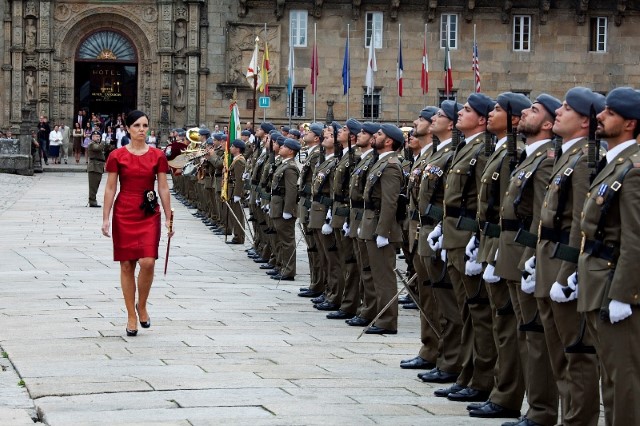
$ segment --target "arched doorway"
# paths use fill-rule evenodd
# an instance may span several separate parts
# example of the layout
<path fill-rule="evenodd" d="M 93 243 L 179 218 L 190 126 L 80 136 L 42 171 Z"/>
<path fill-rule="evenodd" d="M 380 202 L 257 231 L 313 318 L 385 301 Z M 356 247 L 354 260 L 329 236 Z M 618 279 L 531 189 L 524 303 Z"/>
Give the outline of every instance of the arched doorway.
<path fill-rule="evenodd" d="M 138 68 L 138 56 L 133 44 L 126 36 L 113 29 L 96 31 L 88 35 L 80 44 L 75 57 L 75 79 L 74 107 L 76 111 L 82 109 L 89 112 L 99 114 L 105 118 L 109 116 L 115 117 L 120 113 L 125 113 L 136 108 L 137 102 Z"/>

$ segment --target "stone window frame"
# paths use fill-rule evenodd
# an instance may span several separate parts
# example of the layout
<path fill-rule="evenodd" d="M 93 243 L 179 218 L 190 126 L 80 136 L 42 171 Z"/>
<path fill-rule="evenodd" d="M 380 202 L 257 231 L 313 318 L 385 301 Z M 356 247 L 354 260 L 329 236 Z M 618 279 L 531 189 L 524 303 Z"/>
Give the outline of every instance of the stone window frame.
<path fill-rule="evenodd" d="M 531 52 L 532 24 L 532 15 L 513 15 L 513 25 L 512 50 L 516 52 Z"/>
<path fill-rule="evenodd" d="M 306 117 L 306 106 L 307 96 L 306 91 L 304 86 L 294 86 L 291 95 L 290 99 L 287 105 L 286 112 L 286 116 L 293 118 L 302 118 Z M 293 109 L 293 114 L 291 114 L 292 110 L 292 105 L 296 105 Z M 302 98 L 300 101 L 300 96 Z"/>
<path fill-rule="evenodd" d="M 290 39 L 290 43 L 292 43 L 293 47 L 307 47 L 308 37 L 308 11 L 294 9 L 289 12 Z M 302 25 L 302 21 L 304 21 L 304 26 Z"/>
<path fill-rule="evenodd" d="M 608 35 L 608 17 L 596 16 L 590 19 L 589 32 L 589 51 L 595 53 L 607 53 Z"/>
<path fill-rule="evenodd" d="M 452 100 L 456 102 L 458 102 L 458 89 L 451 89 L 449 97 L 446 96 L 445 91 L 444 89 L 438 89 L 438 104 L 441 105 L 443 101 L 448 100 Z"/>
<path fill-rule="evenodd" d="M 365 18 L 364 45 L 365 48 L 369 48 L 370 44 L 372 28 L 375 23 L 374 46 L 375 49 L 382 49 L 383 45 L 383 32 L 384 18 L 382 12 L 366 12 Z"/>
<path fill-rule="evenodd" d="M 374 87 L 372 94 L 367 94 L 367 86 L 363 87 L 362 106 L 362 115 L 365 120 L 375 120 L 381 118 L 382 108 L 382 87 Z M 371 101 L 373 101 L 373 117 L 371 111 Z M 369 112 L 366 110 L 369 109 Z"/>
<path fill-rule="evenodd" d="M 449 28 L 449 50 L 458 50 L 459 19 L 459 15 L 454 13 L 442 13 L 440 21 L 440 48 L 444 50 L 447 46 L 447 24 Z"/>

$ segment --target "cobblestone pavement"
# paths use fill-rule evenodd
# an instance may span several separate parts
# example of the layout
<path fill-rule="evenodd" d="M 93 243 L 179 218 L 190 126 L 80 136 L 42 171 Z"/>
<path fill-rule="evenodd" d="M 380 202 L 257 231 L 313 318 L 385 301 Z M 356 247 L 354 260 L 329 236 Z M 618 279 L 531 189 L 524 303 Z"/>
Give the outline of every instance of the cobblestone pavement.
<path fill-rule="evenodd" d="M 97 425 L 190 425 L 251 424 L 255 425 L 362 424 L 500 425 L 502 420 L 470 420 L 463 405 L 432 396 L 435 387 L 421 382 L 414 371 L 399 369 L 399 360 L 416 355 L 419 345 L 418 312 L 401 310 L 398 336 L 358 336 L 360 329 L 346 326 L 342 321 L 328 320 L 305 299 L 296 296 L 297 290 L 309 281 L 304 247 L 297 247 L 298 275 L 296 281 L 276 284 L 247 259 L 242 246 L 229 247 L 174 199 L 176 235 L 172 241 L 168 275 L 161 274 L 167 237 L 161 238 L 161 253 L 150 300 L 151 329 L 141 329 L 137 337 L 125 337 L 126 317 L 119 287 L 119 265 L 112 261 L 112 241 L 100 235 L 101 209 L 86 208 L 87 179 L 84 173 L 46 173 L 30 177 L 0 174 L 0 219 L 2 226 L 0 248 L 0 345 L 7 354 L 7 372 L 0 373 L 0 379 L 11 374 L 11 363 L 19 375 L 9 379 L 11 397 L 4 398 L 0 387 L 0 424 L 23 425 L 9 415 L 28 418 L 35 406 L 40 420 L 52 426 Z M 18 381 L 23 380 L 32 402 L 26 398 Z"/>

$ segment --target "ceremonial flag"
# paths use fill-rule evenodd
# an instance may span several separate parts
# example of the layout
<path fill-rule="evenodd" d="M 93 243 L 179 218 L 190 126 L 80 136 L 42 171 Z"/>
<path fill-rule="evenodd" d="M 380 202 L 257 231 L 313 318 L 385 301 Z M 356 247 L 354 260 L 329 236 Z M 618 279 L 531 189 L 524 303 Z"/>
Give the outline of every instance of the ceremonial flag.
<path fill-rule="evenodd" d="M 269 96 L 268 78 L 268 74 L 270 70 L 269 62 L 269 58 L 268 45 L 267 41 L 265 39 L 264 54 L 263 52 L 262 64 L 260 69 L 259 82 L 260 80 L 259 86 L 259 90 L 261 93 L 264 92 L 265 96 Z"/>
<path fill-rule="evenodd" d="M 444 82 L 445 94 L 447 97 L 451 94 L 453 87 L 452 70 L 451 65 L 449 45 L 447 41 L 445 52 L 444 71 L 445 73 L 444 78 Z"/>
<path fill-rule="evenodd" d="M 292 92 L 295 82 L 295 59 L 294 52 L 293 41 L 290 37 L 289 49 L 288 68 L 287 66 L 288 73 L 287 88 L 287 92 L 288 96 L 291 96 Z"/>
<path fill-rule="evenodd" d="M 423 47 L 422 62 L 421 81 L 422 95 L 428 93 L 428 58 L 426 38 L 426 25 L 425 27 L 425 33 Z"/>
<path fill-rule="evenodd" d="M 255 40 L 255 45 L 251 60 L 248 67 L 246 77 L 249 84 L 253 89 L 256 89 L 256 78 L 258 75 L 259 70 L 258 61 L 258 54 L 259 50 L 258 43 L 259 38 L 257 36 Z"/>
<path fill-rule="evenodd" d="M 350 67 L 349 44 L 349 37 L 347 36 L 344 56 L 343 63 L 342 75 L 343 85 L 343 95 L 347 94 L 350 87 Z"/>
<path fill-rule="evenodd" d="M 473 54 L 472 69 L 474 74 L 475 90 L 476 94 L 481 92 L 481 87 L 479 65 L 478 49 L 477 44 L 474 39 Z"/>
<path fill-rule="evenodd" d="M 374 74 L 377 70 L 377 67 L 374 44 L 375 34 L 374 28 L 372 25 L 372 29 L 370 41 L 368 61 L 366 74 L 365 81 L 367 88 L 366 94 L 369 95 L 373 93 L 374 87 Z"/>
<path fill-rule="evenodd" d="M 225 145 L 223 160 L 223 180 L 221 192 L 221 198 L 223 202 L 229 201 L 228 194 L 228 186 L 230 167 L 232 161 L 232 157 L 230 151 L 231 142 L 239 138 L 242 130 L 240 120 L 238 107 L 235 98 L 231 102 L 230 107 L 229 132 Z"/>
<path fill-rule="evenodd" d="M 403 95 L 403 70 L 402 47 L 401 36 L 399 33 L 399 47 L 397 63 L 397 78 L 398 96 L 402 97 Z"/>
<path fill-rule="evenodd" d="M 319 73 L 319 68 L 317 51 L 317 47 L 314 41 L 311 62 L 311 86 L 312 94 L 315 94 L 317 89 L 317 80 Z"/>

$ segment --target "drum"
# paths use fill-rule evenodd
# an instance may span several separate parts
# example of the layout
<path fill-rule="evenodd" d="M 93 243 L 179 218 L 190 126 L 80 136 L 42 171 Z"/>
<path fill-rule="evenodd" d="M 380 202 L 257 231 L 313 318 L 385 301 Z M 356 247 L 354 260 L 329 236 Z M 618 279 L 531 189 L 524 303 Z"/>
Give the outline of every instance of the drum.
<path fill-rule="evenodd" d="M 197 166 L 192 162 L 188 162 L 183 168 L 182 174 L 185 176 L 194 176 L 197 172 Z"/>
<path fill-rule="evenodd" d="M 183 168 L 188 161 L 186 154 L 180 154 L 173 159 L 168 161 L 169 166 L 173 167 L 174 168 Z"/>

